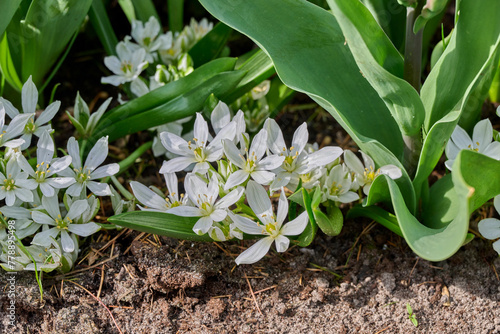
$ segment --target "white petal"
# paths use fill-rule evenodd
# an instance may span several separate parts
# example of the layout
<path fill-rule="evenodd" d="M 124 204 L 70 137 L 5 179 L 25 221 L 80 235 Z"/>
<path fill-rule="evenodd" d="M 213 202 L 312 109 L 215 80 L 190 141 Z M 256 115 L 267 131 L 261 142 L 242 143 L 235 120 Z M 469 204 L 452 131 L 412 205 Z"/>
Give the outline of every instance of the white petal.
<path fill-rule="evenodd" d="M 169 151 L 173 153 L 178 155 L 185 156 L 187 155 L 186 148 L 188 144 L 184 139 L 172 133 L 164 131 L 166 132 L 160 132 L 160 137 L 162 145 Z"/>
<path fill-rule="evenodd" d="M 284 141 L 282 132 L 274 119 L 267 119 L 264 124 L 263 128 L 267 130 L 268 134 L 267 143 L 269 149 L 275 154 L 280 154 L 286 146 Z"/>
<path fill-rule="evenodd" d="M 254 138 L 250 147 L 250 149 L 248 153 L 250 157 L 255 156 L 257 161 L 261 160 L 267 148 L 267 131 L 263 128 Z"/>
<path fill-rule="evenodd" d="M 298 235 L 302 233 L 308 224 L 309 218 L 306 211 L 302 212 L 298 217 L 291 221 L 285 224 L 284 225 L 281 230 L 281 234 L 286 235 Z"/>
<path fill-rule="evenodd" d="M 457 156 L 461 149 L 451 140 L 449 140 L 445 148 L 445 153 L 447 158 L 450 159 L 454 160 Z"/>
<path fill-rule="evenodd" d="M 109 185 L 104 183 L 101 183 L 93 181 L 87 181 L 87 186 L 89 190 L 93 193 L 98 196 L 111 196 L 112 194 Z"/>
<path fill-rule="evenodd" d="M 101 227 L 93 222 L 88 222 L 90 223 L 82 224 L 69 224 L 68 226 L 68 230 L 73 233 L 80 236 L 85 237 L 97 232 L 100 228 Z"/>
<path fill-rule="evenodd" d="M 33 220 L 37 223 L 39 224 L 43 224 L 55 226 L 56 224 L 54 220 L 46 214 L 39 211 L 32 211 L 31 215 Z"/>
<path fill-rule="evenodd" d="M 362 151 L 360 151 L 361 154 L 364 162 L 364 166 L 367 168 L 375 168 L 375 164 L 372 158 L 368 155 Z"/>
<path fill-rule="evenodd" d="M 44 131 L 38 141 L 37 146 L 37 162 L 38 164 L 45 163 L 49 163 L 54 155 L 54 143 L 50 135 L 47 131 Z"/>
<path fill-rule="evenodd" d="M 387 175 L 392 179 L 397 179 L 401 177 L 402 176 L 402 172 L 400 168 L 394 165 L 387 165 L 380 168 L 380 173 L 383 174 Z"/>
<path fill-rule="evenodd" d="M 207 147 L 209 149 L 218 148 L 222 148 L 222 140 L 227 139 L 233 140 L 235 138 L 236 134 L 236 123 L 232 121 L 219 131 L 219 132 Z"/>
<path fill-rule="evenodd" d="M 102 164 L 106 158 L 108 154 L 108 137 L 106 136 L 98 140 L 96 144 L 92 148 L 87 157 L 84 167 L 92 171 Z"/>
<path fill-rule="evenodd" d="M 272 245 L 273 239 L 269 237 L 267 237 L 260 240 L 253 245 L 238 256 L 235 261 L 238 265 L 243 264 L 251 264 L 256 262 L 263 258 L 267 253 Z"/>
<path fill-rule="evenodd" d="M 55 190 L 47 183 L 49 182 L 42 182 L 44 183 L 40 183 L 40 190 L 41 190 L 43 195 L 47 197 L 51 197 L 55 195 Z"/>
<path fill-rule="evenodd" d="M 499 213 L 500 215 L 500 195 L 497 195 L 494 199 L 494 206 L 498 214 Z"/>
<path fill-rule="evenodd" d="M 269 196 L 265 189 L 260 185 L 254 181 L 250 180 L 247 185 L 246 191 L 247 197 L 248 202 L 255 214 L 259 215 L 267 211 L 272 210 L 272 206 L 270 201 Z"/>
<path fill-rule="evenodd" d="M 337 200 L 342 203 L 350 203 L 359 199 L 359 195 L 357 193 L 350 191 L 347 192 L 342 194 L 338 196 Z"/>
<path fill-rule="evenodd" d="M 26 113 L 33 113 L 36 111 L 36 107 L 38 99 L 38 91 L 34 83 L 33 83 L 31 75 L 30 76 L 23 86 L 22 89 L 22 102 L 23 112 Z"/>
<path fill-rule="evenodd" d="M 165 199 L 164 199 L 147 187 L 140 183 L 135 181 L 130 181 L 130 185 L 135 196 L 139 202 L 149 207 L 157 209 L 165 212 L 167 208 Z"/>
<path fill-rule="evenodd" d="M 195 207 L 187 206 L 177 206 L 167 211 L 167 213 L 172 214 L 179 216 L 186 217 L 200 217 L 203 215 L 202 214 L 201 210 Z"/>
<path fill-rule="evenodd" d="M 484 119 L 476 124 L 473 131 L 473 142 L 475 146 L 479 146 L 480 152 L 490 143 L 491 143 L 493 135 L 493 130 L 492 125 L 489 119 Z"/>
<path fill-rule="evenodd" d="M 128 81 L 123 77 L 118 75 L 112 75 L 110 76 L 101 78 L 101 83 L 104 84 L 110 84 L 115 86 L 119 86 L 119 85 L 124 83 Z"/>
<path fill-rule="evenodd" d="M 284 189 L 282 187 L 280 197 L 278 201 L 278 209 L 277 213 L 276 222 L 278 223 L 278 227 L 279 229 L 286 218 L 288 214 L 288 207 L 289 207 L 287 198 L 286 197 Z"/>
<path fill-rule="evenodd" d="M 116 163 L 112 163 L 107 165 L 99 167 L 92 172 L 91 175 L 91 179 L 100 179 L 105 177 L 114 175 L 119 172 L 119 165 Z"/>
<path fill-rule="evenodd" d="M 499 238 L 500 238 L 500 220 L 493 218 L 488 218 L 479 222 L 478 227 L 479 231 L 483 237 L 492 240 Z"/>
<path fill-rule="evenodd" d="M 281 188 L 282 187 L 287 186 L 291 179 L 292 175 L 291 173 L 287 172 L 281 172 L 279 173 L 278 173 L 271 185 L 270 187 L 270 191 L 275 191 Z"/>
<path fill-rule="evenodd" d="M 207 142 L 209 133 L 208 130 L 208 125 L 206 121 L 204 119 L 201 113 L 197 113 L 195 122 L 194 127 L 194 136 L 197 140 L 198 144 L 201 145 L 205 146 Z"/>
<path fill-rule="evenodd" d="M 211 116 L 211 124 L 215 132 L 216 133 L 217 133 L 226 125 L 230 122 L 231 118 L 230 112 L 228 106 L 224 103 L 225 102 L 219 101 L 217 105 L 213 110 Z"/>
<path fill-rule="evenodd" d="M 109 56 L 104 58 L 104 62 L 105 66 L 109 69 L 114 73 L 118 75 L 119 75 L 122 73 L 121 66 L 121 61 L 115 56 Z"/>
<path fill-rule="evenodd" d="M 328 146 L 323 148 L 318 151 L 311 153 L 308 158 L 310 162 L 311 163 L 315 166 L 324 166 L 334 161 L 342 155 L 343 151 L 340 147 L 338 147 Z"/>
<path fill-rule="evenodd" d="M 227 217 L 227 210 L 217 209 L 211 213 L 210 216 L 211 219 L 216 222 L 219 222 L 223 220 Z"/>
<path fill-rule="evenodd" d="M 237 227 L 243 232 L 249 234 L 255 235 L 259 235 L 263 234 L 263 226 L 260 225 L 248 218 L 238 215 L 234 214 L 230 211 L 228 214 L 236 226 Z"/>
<path fill-rule="evenodd" d="M 70 165 L 72 161 L 72 156 L 68 155 L 61 158 L 55 159 L 54 159 L 50 165 L 50 172 L 46 174 L 49 176 L 59 172 L 65 169 Z"/>
<path fill-rule="evenodd" d="M 199 235 L 206 234 L 211 227 L 212 227 L 213 221 L 211 217 L 207 216 L 203 217 L 201 217 L 194 226 L 193 229 L 194 232 Z"/>
<path fill-rule="evenodd" d="M 485 148 L 483 152 L 481 152 L 481 153 L 490 157 L 497 160 L 500 160 L 500 142 L 496 141 L 494 141 Z"/>
<path fill-rule="evenodd" d="M 167 188 L 169 192 L 170 195 L 175 194 L 174 196 L 177 198 L 178 198 L 178 181 L 177 177 L 175 173 L 165 173 L 163 174 L 166 182 Z"/>
<path fill-rule="evenodd" d="M 168 161 L 164 161 L 159 173 L 163 174 L 168 173 L 173 173 L 181 171 L 188 167 L 191 164 L 196 162 L 197 161 L 193 158 L 189 157 L 178 157 Z"/>
<path fill-rule="evenodd" d="M 66 193 L 72 196 L 80 196 L 80 195 L 82 192 L 83 188 L 83 184 L 78 182 L 73 184 L 66 190 Z"/>
<path fill-rule="evenodd" d="M 285 158 L 285 156 L 273 155 L 271 155 L 266 157 L 257 163 L 257 168 L 260 170 L 273 170 L 281 166 Z"/>
<path fill-rule="evenodd" d="M 453 132 L 451 136 L 451 140 L 453 140 L 453 141 L 459 149 L 466 149 L 470 147 L 472 147 L 472 142 L 469 136 L 465 130 L 459 126 L 457 125 Z"/>
<path fill-rule="evenodd" d="M 307 143 L 308 139 L 308 135 L 307 124 L 304 122 L 295 132 L 293 136 L 292 143 L 293 151 L 290 147 L 292 155 L 295 155 L 295 152 L 301 153 Z"/>
<path fill-rule="evenodd" d="M 237 202 L 241 197 L 244 191 L 244 187 L 238 187 L 230 192 L 217 202 L 215 206 L 219 209 L 227 208 Z"/>
<path fill-rule="evenodd" d="M 20 200 L 24 202 L 29 203 L 33 201 L 33 194 L 30 190 L 21 188 L 18 188 L 14 190 L 15 194 Z"/>
<path fill-rule="evenodd" d="M 69 177 L 54 177 L 56 178 L 51 178 L 46 181 L 48 184 L 54 188 L 59 189 L 63 189 L 68 187 L 76 182 L 77 181 L 73 178 Z"/>
<path fill-rule="evenodd" d="M 17 108 L 15 108 L 11 102 L 1 97 L 0 96 L 0 101 L 3 105 L 4 109 L 5 107 L 4 113 L 8 113 L 6 114 L 12 119 L 19 114 L 19 112 Z M 2 128 L 4 124 L 3 123 L 2 125 L 0 121 L 0 128 Z"/>
<path fill-rule="evenodd" d="M 364 167 L 365 168 L 359 158 L 352 152 L 350 150 L 346 150 L 345 152 L 344 150 L 344 158 L 345 164 L 349 169 L 358 174 L 363 175 L 364 171 Z"/>
<path fill-rule="evenodd" d="M 70 208 L 66 216 L 66 218 L 71 219 L 73 219 L 79 216 L 87 210 L 89 209 L 89 206 L 87 200 L 77 200 L 71 204 Z"/>
<path fill-rule="evenodd" d="M 31 243 L 35 245 L 45 246 L 49 246 L 52 242 L 52 238 L 56 238 L 60 231 L 56 228 L 50 228 L 50 229 L 37 233 L 34 237 Z"/>
<path fill-rule="evenodd" d="M 229 160 L 235 165 L 240 168 L 243 169 L 245 165 L 245 161 L 240 152 L 232 141 L 228 139 L 226 139 L 222 141 L 223 145 L 224 152 Z"/>
<path fill-rule="evenodd" d="M 271 172 L 267 171 L 255 171 L 251 173 L 251 178 L 258 183 L 263 185 L 267 185 L 272 182 L 275 176 L 275 174 Z"/>
<path fill-rule="evenodd" d="M 37 126 L 41 126 L 47 123 L 51 120 L 52 120 L 55 115 L 58 111 L 60 107 L 61 103 L 60 101 L 56 101 L 52 103 L 40 114 L 40 115 L 36 121 L 35 123 Z"/>
<path fill-rule="evenodd" d="M 288 249 L 290 241 L 288 238 L 282 235 L 278 235 L 275 240 L 275 244 L 277 252 L 284 252 Z"/>
<path fill-rule="evenodd" d="M 243 170 L 237 170 L 229 176 L 224 186 L 224 190 L 228 190 L 236 186 L 241 184 L 247 180 L 249 178 L 250 174 L 247 172 Z"/>
<path fill-rule="evenodd" d="M 70 253 L 74 251 L 75 247 L 75 245 L 72 239 L 69 235 L 67 231 L 63 230 L 62 232 L 61 230 L 61 245 L 64 252 Z"/>
<path fill-rule="evenodd" d="M 74 137 L 71 137 L 68 141 L 67 145 L 68 153 L 71 157 L 72 159 L 72 163 L 73 167 L 78 169 L 82 167 L 79 149 L 79 145 L 77 141 Z"/>

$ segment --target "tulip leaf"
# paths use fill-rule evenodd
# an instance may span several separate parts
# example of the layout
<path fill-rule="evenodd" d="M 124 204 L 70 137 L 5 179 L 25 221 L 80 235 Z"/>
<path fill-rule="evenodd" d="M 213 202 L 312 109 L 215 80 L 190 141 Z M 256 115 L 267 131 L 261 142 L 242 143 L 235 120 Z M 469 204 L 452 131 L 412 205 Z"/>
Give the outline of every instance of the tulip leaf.
<path fill-rule="evenodd" d="M 322 212 L 321 210 L 317 209 L 313 209 L 313 214 L 316 222 L 318 226 L 326 235 L 331 236 L 335 236 L 339 235 L 342 229 L 343 225 L 343 216 L 341 210 L 334 204 L 330 205 L 332 206 L 327 207 L 327 215 Z"/>
<path fill-rule="evenodd" d="M 426 116 L 423 129 L 428 132 L 434 124 L 451 111 L 456 110 L 457 106 L 462 110 L 473 88 L 479 80 L 485 70 L 490 68 L 489 63 L 494 61 L 500 45 L 500 26 L 497 21 L 500 16 L 500 2 L 496 0 L 486 0 L 482 1 L 470 0 L 461 0 L 460 5 L 460 12 L 457 23 L 447 47 L 430 73 L 422 87 L 421 96 L 426 112 Z"/>
<path fill-rule="evenodd" d="M 0 4 L 0 38 L 2 38 L 5 31 L 7 27 L 17 10 L 22 0 L 10 0 L 8 1 L 2 1 Z"/>
<path fill-rule="evenodd" d="M 183 217 L 171 214 L 161 212 L 143 211 L 134 211 L 113 216 L 108 218 L 108 221 L 113 224 L 133 229 L 139 231 L 159 235 L 185 240 L 200 241 L 213 241 L 207 234 L 200 236 L 193 232 L 193 227 L 199 218 L 200 217 Z"/>
<path fill-rule="evenodd" d="M 385 104 L 376 91 L 363 76 L 345 41 L 344 35 L 335 18 L 330 12 L 308 2 L 297 0 L 269 1 L 264 0 L 199 0 L 210 13 L 223 22 L 253 39 L 271 58 L 282 82 L 293 89 L 307 94 L 333 115 L 342 127 L 347 131 L 362 150 L 372 157 L 379 166 L 393 164 L 403 169 L 400 161 L 403 157 L 403 138 L 398 126 Z M 406 201 L 413 207 L 415 202 L 414 192 L 408 176 L 403 170 L 403 176 L 398 182 L 402 188 Z"/>
<path fill-rule="evenodd" d="M 390 213 L 382 208 L 374 205 L 365 207 L 359 205 L 355 205 L 347 214 L 346 219 L 354 219 L 360 217 L 366 217 L 372 219 L 376 221 L 393 232 L 399 235 L 399 236 L 403 236 L 397 220 L 397 218 L 394 214 Z"/>
<path fill-rule="evenodd" d="M 8 41 L 7 32 L 3 37 L 0 43 L 0 67 L 3 76 L 8 83 L 12 87 L 18 91 L 21 91 L 23 84 L 20 79 L 17 72 L 12 58 Z"/>

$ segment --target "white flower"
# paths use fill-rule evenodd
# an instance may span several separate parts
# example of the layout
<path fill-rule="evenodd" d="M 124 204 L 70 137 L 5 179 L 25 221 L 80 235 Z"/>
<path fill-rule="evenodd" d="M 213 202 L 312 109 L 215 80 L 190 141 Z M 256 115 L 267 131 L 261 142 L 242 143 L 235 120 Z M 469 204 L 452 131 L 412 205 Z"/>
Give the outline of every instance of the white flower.
<path fill-rule="evenodd" d="M 4 100 L 0 102 L 0 147 L 17 148 L 24 144 L 25 140 L 20 138 L 12 139 L 22 134 L 24 128 L 30 118 L 34 114 L 19 114 L 12 119 L 9 125 L 5 125 L 5 116 L 6 110 L 5 106 L 8 101 Z"/>
<path fill-rule="evenodd" d="M 193 163 L 197 164 L 192 171 L 196 173 L 206 173 L 210 167 L 209 162 L 214 162 L 221 158 L 223 154 L 223 150 L 221 140 L 235 137 L 235 123 L 230 123 L 225 126 L 209 144 L 207 143 L 209 135 L 208 125 L 201 114 L 197 112 L 196 120 L 194 126 L 194 136 L 193 141 L 186 142 L 183 138 L 168 132 L 162 132 L 160 135 L 161 141 L 167 150 L 175 154 L 179 155 L 179 157 L 164 162 L 159 173 L 174 173 L 183 170 Z"/>
<path fill-rule="evenodd" d="M 57 196 L 49 197 L 42 197 L 43 208 L 47 211 L 48 215 L 40 211 L 32 211 L 32 219 L 37 223 L 54 227 L 46 229 L 42 232 L 37 233 L 32 240 L 32 244 L 43 246 L 48 246 L 51 242 L 51 238 L 56 238 L 60 233 L 62 247 L 65 252 L 71 252 L 75 250 L 75 245 L 69 233 L 73 233 L 80 236 L 86 237 L 96 232 L 100 229 L 99 225 L 92 222 L 84 224 L 74 224 L 73 220 L 83 214 L 89 207 L 87 200 L 79 200 L 72 203 L 66 216 L 62 218 L 58 203 Z"/>
<path fill-rule="evenodd" d="M 86 102 L 80 96 L 78 91 L 75 99 L 74 112 L 74 117 L 67 112 L 68 116 L 78 132 L 85 138 L 90 137 L 96 126 L 111 102 L 112 98 L 108 98 L 98 109 L 91 114 L 88 106 Z"/>
<path fill-rule="evenodd" d="M 4 206 L 0 208 L 1 214 L 6 218 L 5 220 L 6 222 L 11 219 L 15 219 L 15 233 L 17 237 L 21 240 L 26 237 L 32 235 L 39 229 L 41 225 L 37 223 L 32 221 L 31 216 L 31 211 L 23 207 L 9 206 Z M 0 229 L 0 240 L 4 240 L 3 234 Z"/>
<path fill-rule="evenodd" d="M 32 187 L 28 181 L 28 173 L 24 172 L 21 172 L 21 169 L 15 160 L 8 160 L 6 168 L 6 175 L 0 172 L 0 200 L 5 199 L 8 206 L 13 206 L 17 197 L 23 202 L 29 202 L 33 201 Z"/>
<path fill-rule="evenodd" d="M 273 212 L 269 196 L 263 187 L 255 182 L 250 180 L 246 189 L 247 198 L 250 206 L 261 222 L 261 224 L 255 222 L 245 217 L 230 213 L 230 216 L 237 228 L 243 232 L 249 234 L 266 236 L 257 242 L 238 256 L 235 261 L 238 265 L 243 263 L 250 264 L 257 262 L 268 252 L 273 242 L 276 241 L 276 251 L 283 252 L 288 249 L 290 240 L 286 236 L 293 236 L 301 234 L 307 226 L 308 220 L 307 212 L 303 212 L 295 219 L 283 225 L 283 223 L 288 214 L 288 202 L 282 187 L 278 205 L 277 215 L 275 216 Z"/>
<path fill-rule="evenodd" d="M 198 176 L 191 174 L 186 175 L 185 187 L 189 198 L 197 207 L 183 206 L 178 206 L 171 209 L 167 212 L 178 216 L 193 217 L 200 217 L 193 229 L 194 232 L 200 235 L 207 233 L 215 222 L 219 222 L 225 219 L 228 213 L 228 207 L 237 202 L 241 197 L 243 193 L 243 187 L 238 187 L 217 201 L 219 190 L 219 184 L 217 178 L 213 175 L 207 186 Z"/>
<path fill-rule="evenodd" d="M 267 139 L 267 133 L 263 128 L 254 138 L 250 147 L 250 150 L 245 152 L 246 158 L 243 156 L 232 141 L 227 139 L 223 141 L 224 151 L 229 160 L 235 165 L 241 169 L 236 171 L 230 175 L 223 189 L 227 190 L 244 182 L 250 177 L 258 183 L 268 185 L 273 179 L 275 174 L 269 171 L 274 169 L 280 166 L 285 158 L 284 156 L 273 155 L 263 158 L 267 147 L 266 143 Z"/>
<path fill-rule="evenodd" d="M 19 166 L 33 178 L 27 180 L 29 189 L 35 189 L 39 186 L 44 196 L 50 197 L 55 195 L 55 189 L 60 189 L 69 187 L 72 184 L 76 182 L 74 178 L 68 177 L 50 177 L 67 168 L 71 163 L 71 155 L 56 159 L 52 159 L 55 151 L 54 143 L 48 132 L 44 131 L 41 135 L 37 145 L 37 160 L 36 171 L 33 169 L 24 156 L 19 156 L 18 160 Z"/>
<path fill-rule="evenodd" d="M 263 127 L 268 131 L 268 147 L 274 153 L 284 157 L 284 160 L 281 167 L 275 171 L 277 175 L 270 187 L 271 192 L 286 186 L 292 190 L 296 188 L 299 182 L 299 178 L 301 174 L 308 174 L 314 169 L 328 164 L 338 158 L 342 153 L 342 149 L 338 147 L 325 147 L 318 151 L 308 154 L 304 149 L 307 143 L 308 137 L 307 126 L 305 122 L 295 131 L 292 141 L 292 146 L 288 149 L 284 141 L 282 131 L 273 119 L 267 119 Z"/>
<path fill-rule="evenodd" d="M 335 165 L 330 171 L 323 187 L 323 201 L 326 201 L 328 199 L 337 202 L 345 203 L 349 203 L 359 199 L 359 195 L 356 193 L 350 190 L 352 182 L 349 174 L 344 165 Z"/>
<path fill-rule="evenodd" d="M 449 159 L 444 163 L 449 170 L 452 170 L 453 163 L 460 151 L 464 149 L 472 150 L 483 154 L 500 161 L 500 142 L 494 141 L 492 143 L 493 133 L 492 123 L 488 119 L 484 119 L 476 124 L 473 130 L 473 136 L 472 140 L 464 129 L 457 125 L 453 132 L 445 150 L 446 156 Z"/>
<path fill-rule="evenodd" d="M 135 49 L 129 45 L 125 42 L 119 42 L 116 47 L 117 56 L 109 56 L 104 58 L 104 64 L 115 74 L 110 76 L 101 78 L 101 83 L 108 83 L 117 86 L 124 83 L 132 81 L 138 77 L 143 70 L 147 67 L 148 63 L 145 59 L 146 55 L 146 51 L 141 48 Z"/>
<path fill-rule="evenodd" d="M 77 181 L 67 189 L 66 193 L 72 196 L 80 196 L 84 191 L 86 186 L 93 194 L 100 196 L 107 196 L 112 195 L 108 184 L 93 181 L 116 174 L 119 170 L 119 164 L 113 163 L 99 167 L 104 161 L 108 154 L 108 136 L 98 139 L 98 141 L 91 150 L 88 155 L 84 165 L 82 167 L 78 142 L 72 136 L 68 141 L 68 152 L 72 159 L 73 170 L 68 168 L 60 172 L 60 175 L 74 178 Z"/>
<path fill-rule="evenodd" d="M 493 240 L 500 238 L 500 220 L 493 218 L 488 218 L 480 221 L 478 225 L 478 229 L 482 236 L 488 239 Z M 494 198 L 494 206 L 498 214 L 500 214 L 500 194 Z M 493 247 L 500 256 L 500 240 L 498 240 L 493 243 Z"/>
<path fill-rule="evenodd" d="M 140 210 L 166 212 L 174 207 L 181 206 L 188 206 L 188 196 L 184 196 L 184 194 L 178 194 L 178 180 L 175 173 L 165 173 L 164 176 L 169 194 L 165 197 L 161 196 L 154 191 L 140 183 L 135 181 L 130 182 L 130 185 L 134 194 L 138 201 L 145 205 L 146 207 L 139 206 Z"/>
<path fill-rule="evenodd" d="M 363 158 L 364 163 L 352 152 L 347 149 L 344 153 L 344 158 L 346 166 L 354 173 L 354 178 L 352 186 L 353 191 L 363 187 L 364 195 L 368 195 L 372 183 L 379 174 L 383 174 L 387 175 L 392 179 L 397 179 L 401 177 L 402 173 L 401 169 L 394 165 L 387 165 L 375 170 L 375 162 L 367 155 L 364 152 L 360 151 Z"/>
<path fill-rule="evenodd" d="M 194 137 L 194 132 L 190 131 L 182 135 L 183 129 L 183 124 L 190 121 L 193 118 L 190 116 L 185 118 L 165 124 L 159 126 L 149 130 L 156 130 L 157 134 L 153 140 L 152 150 L 155 157 L 166 155 L 167 158 L 172 159 L 179 156 L 178 155 L 168 151 L 162 144 L 160 134 L 163 132 L 168 132 L 181 137 L 185 139 L 190 139 Z"/>
<path fill-rule="evenodd" d="M 30 76 L 23 86 L 22 89 L 22 100 L 23 114 L 29 114 L 29 118 L 22 131 L 23 134 L 21 138 L 25 141 L 20 148 L 23 150 L 29 147 L 31 143 L 32 135 L 40 137 L 44 130 L 50 131 L 52 127 L 46 123 L 51 121 L 58 111 L 60 107 L 60 101 L 56 101 L 52 103 L 43 111 L 41 113 L 35 121 L 36 106 L 38 101 L 38 91 Z M 12 118 L 13 118 L 21 114 L 8 100 L 1 99 L 5 106 L 7 114 Z"/>
<path fill-rule="evenodd" d="M 152 53 L 156 51 L 161 48 L 166 48 L 170 47 L 171 42 L 171 38 L 169 39 L 167 35 L 159 35 L 161 31 L 161 27 L 157 19 L 153 16 L 151 16 L 148 21 L 144 24 L 140 21 L 133 20 L 131 34 L 134 39 L 146 52 L 146 61 L 151 62 L 156 61 L 157 55 Z"/>

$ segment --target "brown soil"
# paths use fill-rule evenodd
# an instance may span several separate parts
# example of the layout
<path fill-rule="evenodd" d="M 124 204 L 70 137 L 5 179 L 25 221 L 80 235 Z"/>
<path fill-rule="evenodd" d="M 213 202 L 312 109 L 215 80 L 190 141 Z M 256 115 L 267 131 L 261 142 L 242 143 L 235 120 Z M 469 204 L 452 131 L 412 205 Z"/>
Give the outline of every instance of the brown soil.
<path fill-rule="evenodd" d="M 38 288 L 33 273 L 18 273 L 16 284 L 16 328 L 8 327 L 8 320 L 4 315 L 0 323 L 1 333 L 119 333 L 107 309 L 79 286 L 71 283 L 70 279 L 97 295 L 109 309 L 123 333 L 418 333 L 500 333 L 500 282 L 497 274 L 500 270 L 500 260 L 487 241 L 477 239 L 465 246 L 449 260 L 434 264 L 417 258 L 401 239 L 378 225 L 373 225 L 368 221 L 350 221 L 340 236 L 332 238 L 319 235 L 307 250 L 294 247 L 284 254 L 271 253 L 256 265 L 235 266 L 233 259 L 242 250 L 238 243 L 221 244 L 181 242 L 173 239 L 142 236 L 135 232 L 121 235 L 114 244 L 112 260 L 79 273 L 44 280 L 44 301 L 40 301 Z M 411 305 L 418 323 L 417 328 L 409 321 L 406 303 Z M 0 309 L 6 314 L 7 298 L 4 293 L 0 298 Z M 109 258 L 112 247 L 108 247 L 96 263 Z M 91 244 L 92 249 L 100 249 L 105 243 Z M 6 282 L 6 273 L 1 271 L 0 282 Z"/>

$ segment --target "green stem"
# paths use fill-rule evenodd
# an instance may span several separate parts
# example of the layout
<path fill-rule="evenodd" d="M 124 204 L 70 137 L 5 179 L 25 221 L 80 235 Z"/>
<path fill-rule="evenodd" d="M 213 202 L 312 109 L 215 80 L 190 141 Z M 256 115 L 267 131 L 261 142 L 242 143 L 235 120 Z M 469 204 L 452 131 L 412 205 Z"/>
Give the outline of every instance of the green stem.
<path fill-rule="evenodd" d="M 406 37 L 405 46 L 404 69 L 404 79 L 413 86 L 418 93 L 420 93 L 421 83 L 422 44 L 423 30 L 422 28 L 415 34 L 413 31 L 414 24 L 416 19 L 420 14 L 425 2 L 425 1 L 420 0 L 415 8 L 411 7 L 407 7 Z M 404 135 L 404 141 L 405 145 L 404 152 L 404 166 L 411 178 L 416 171 L 422 145 L 422 139 L 420 133 L 420 132 L 412 136 Z"/>
<path fill-rule="evenodd" d="M 128 200 L 130 201 L 134 199 L 134 196 L 117 180 L 115 176 L 110 176 L 111 180 L 120 193 Z"/>
<path fill-rule="evenodd" d="M 125 159 L 118 163 L 119 167 L 120 167 L 118 173 L 115 175 L 118 175 L 122 173 L 134 164 L 135 160 L 139 158 L 142 155 L 149 149 L 153 146 L 153 141 L 149 141 L 145 143 L 144 143 Z M 107 183 L 109 182 L 110 178 L 111 177 L 107 177 L 102 180 L 102 182 Z"/>

